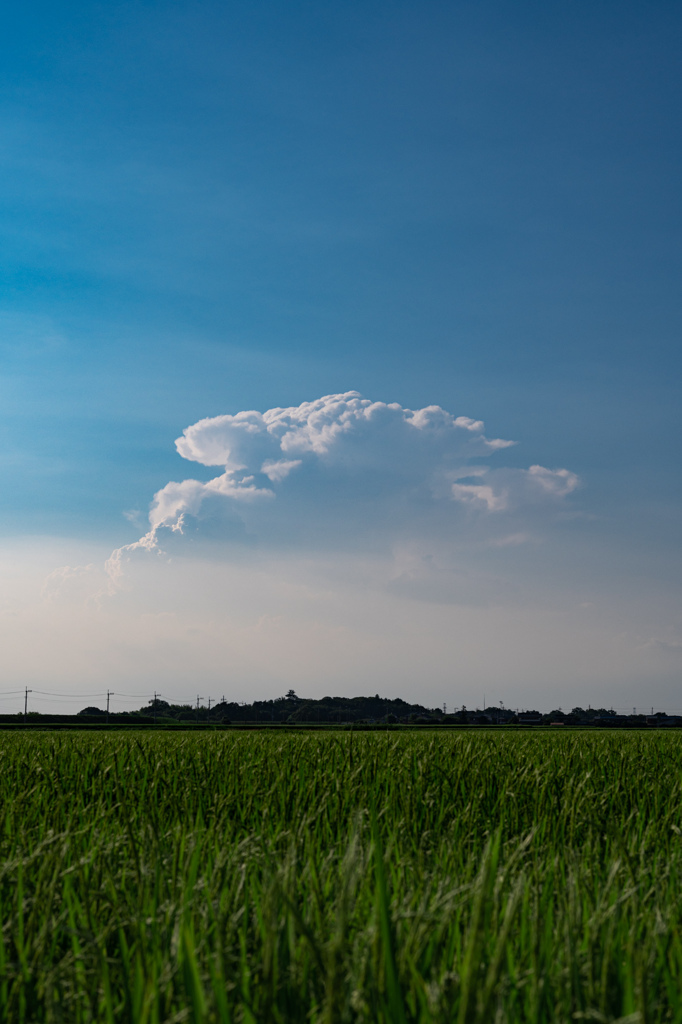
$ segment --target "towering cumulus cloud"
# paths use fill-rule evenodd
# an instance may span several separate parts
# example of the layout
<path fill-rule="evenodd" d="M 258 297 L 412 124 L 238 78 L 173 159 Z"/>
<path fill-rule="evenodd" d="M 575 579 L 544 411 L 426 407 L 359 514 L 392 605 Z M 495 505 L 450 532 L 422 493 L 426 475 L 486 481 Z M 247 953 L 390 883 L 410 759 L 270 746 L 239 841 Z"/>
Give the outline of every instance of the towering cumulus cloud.
<path fill-rule="evenodd" d="M 365 535 L 373 530 L 405 535 L 446 528 L 464 514 L 502 515 L 534 504 L 561 499 L 577 487 L 577 476 L 566 469 L 549 469 L 535 464 L 527 469 L 490 465 L 490 459 L 512 446 L 515 442 L 485 437 L 483 421 L 453 415 L 436 405 L 413 411 L 396 403 L 373 402 L 354 392 L 327 396 L 289 408 L 274 408 L 264 412 L 246 411 L 204 419 L 186 428 L 175 445 L 182 458 L 206 467 L 221 467 L 222 471 L 207 481 L 191 479 L 170 482 L 155 495 L 150 512 L 150 530 L 141 540 L 113 554 L 109 569 L 114 578 L 121 570 L 122 559 L 137 550 L 153 550 L 164 534 L 198 531 L 210 521 L 213 538 L 222 529 L 225 536 L 249 535 L 263 541 L 315 535 Z"/>

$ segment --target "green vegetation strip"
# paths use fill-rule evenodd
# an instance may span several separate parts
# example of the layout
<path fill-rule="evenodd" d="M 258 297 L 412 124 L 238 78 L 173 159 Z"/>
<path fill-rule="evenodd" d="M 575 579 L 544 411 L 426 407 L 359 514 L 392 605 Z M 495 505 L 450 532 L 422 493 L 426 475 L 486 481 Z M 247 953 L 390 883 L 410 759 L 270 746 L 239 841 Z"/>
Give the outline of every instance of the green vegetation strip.
<path fill-rule="evenodd" d="M 243 1022 L 247 1024 L 456 1022 L 682 1022 L 682 737 L 674 734 L 568 733 L 286 734 L 229 732 L 196 734 L 4 733 L 0 736 L 0 792 L 2 800 L 0 1020 L 15 1022 L 134 1022 Z"/>

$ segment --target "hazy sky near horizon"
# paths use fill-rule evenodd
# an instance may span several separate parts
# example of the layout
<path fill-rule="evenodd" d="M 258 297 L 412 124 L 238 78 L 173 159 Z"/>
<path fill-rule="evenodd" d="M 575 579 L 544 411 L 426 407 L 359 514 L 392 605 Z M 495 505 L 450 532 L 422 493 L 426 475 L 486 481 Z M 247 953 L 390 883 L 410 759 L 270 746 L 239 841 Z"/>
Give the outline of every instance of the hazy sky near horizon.
<path fill-rule="evenodd" d="M 2 254 L 0 337 L 4 485 L 0 492 L 0 690 L 34 688 L 33 708 L 49 707 L 48 691 L 90 695 L 111 688 L 135 706 L 156 688 L 170 699 L 276 697 L 292 686 L 303 695 L 378 693 L 432 704 L 558 707 L 597 703 L 682 710 L 680 401 L 682 82 L 679 60 L 682 13 L 675 2 L 382 2 L 115 2 L 36 4 L 8 10 L 0 46 L 0 243 Z"/>

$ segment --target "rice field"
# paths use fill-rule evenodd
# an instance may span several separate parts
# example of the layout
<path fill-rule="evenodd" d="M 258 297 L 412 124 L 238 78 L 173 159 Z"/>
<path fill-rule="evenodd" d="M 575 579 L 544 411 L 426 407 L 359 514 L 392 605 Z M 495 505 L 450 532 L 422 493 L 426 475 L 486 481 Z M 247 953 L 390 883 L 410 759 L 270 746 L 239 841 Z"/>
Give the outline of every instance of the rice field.
<path fill-rule="evenodd" d="M 1 864 L 0 1020 L 12 1022 L 133 1022 L 242 1022 L 246 1024 L 406 1022 L 682 1022 L 682 736 L 665 733 L 302 733 L 144 734 L 118 733 L 0 733 Z"/>

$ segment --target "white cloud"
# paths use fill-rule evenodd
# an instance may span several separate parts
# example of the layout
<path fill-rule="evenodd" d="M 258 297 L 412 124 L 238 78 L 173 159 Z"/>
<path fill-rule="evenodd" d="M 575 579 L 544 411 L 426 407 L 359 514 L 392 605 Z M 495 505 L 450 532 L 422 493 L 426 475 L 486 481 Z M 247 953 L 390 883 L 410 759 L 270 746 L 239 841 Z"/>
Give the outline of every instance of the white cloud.
<path fill-rule="evenodd" d="M 184 458 L 209 466 L 223 465 L 228 473 L 257 467 L 262 452 L 278 460 L 281 456 L 313 454 L 330 462 L 344 456 L 343 440 L 360 440 L 370 444 L 381 439 L 413 447 L 419 435 L 439 447 L 481 455 L 510 446 L 515 442 L 498 439 L 489 440 L 483 435 L 484 423 L 463 416 L 455 417 L 438 406 L 431 406 L 414 411 L 395 403 L 372 402 L 356 392 L 346 392 L 303 403 L 299 407 L 274 408 L 263 413 L 248 411 L 201 420 L 183 431 L 183 436 L 176 441 L 176 448 Z"/>
<path fill-rule="evenodd" d="M 301 465 L 301 460 L 266 460 L 261 467 L 261 472 L 265 474 L 273 483 L 279 483 L 286 478 L 292 470 Z"/>
<path fill-rule="evenodd" d="M 56 568 L 46 576 L 41 595 L 44 600 L 49 602 L 67 597 L 72 598 L 76 595 L 80 594 L 84 600 L 88 600 L 92 594 L 92 580 L 98 572 L 94 563 L 83 565 L 71 566 L 67 565 Z"/>
<path fill-rule="evenodd" d="M 156 530 L 150 530 L 137 541 L 114 550 L 105 563 L 105 570 L 107 578 L 107 584 L 105 589 L 101 589 L 93 595 L 96 601 L 103 597 L 107 593 L 111 595 L 124 585 L 125 568 L 135 554 L 141 552 L 161 554 L 157 541 Z M 183 517 L 180 515 L 177 522 L 170 527 L 173 532 L 182 532 Z"/>
<path fill-rule="evenodd" d="M 496 492 L 492 485 L 484 484 L 472 484 L 466 485 L 452 484 L 452 497 L 457 501 L 491 512 L 503 511 L 507 506 L 508 500 L 506 491 L 500 490 Z"/>
<path fill-rule="evenodd" d="M 352 532 L 353 519 L 360 535 L 370 528 L 432 530 L 437 517 L 447 524 L 455 520 L 457 504 L 493 514 L 546 498 L 561 498 L 575 488 L 578 478 L 568 470 L 532 466 L 527 470 L 475 464 L 512 446 L 514 441 L 486 438 L 483 421 L 451 414 L 437 405 L 413 410 L 396 403 L 373 402 L 354 392 L 328 396 L 290 408 L 273 408 L 265 412 L 245 411 L 203 419 L 185 429 L 175 446 L 182 457 L 207 467 L 223 467 L 223 473 L 206 482 L 193 479 L 170 482 L 155 495 L 150 514 L 151 531 L 182 526 L 180 518 L 190 516 L 200 522 L 208 506 L 214 519 L 218 498 L 262 537 L 285 535 L 287 523 L 313 522 L 318 533 L 326 520 L 332 533 L 342 517 L 344 533 Z M 263 517 L 263 501 L 278 498 Z"/>
<path fill-rule="evenodd" d="M 527 471 L 527 477 L 530 482 L 546 493 L 558 497 L 563 497 L 577 488 L 579 481 L 577 475 L 566 469 L 561 469 L 553 471 L 539 465 L 533 465 Z"/>
<path fill-rule="evenodd" d="M 216 495 L 242 502 L 260 498 L 273 498 L 273 491 L 265 487 L 260 488 L 253 483 L 254 476 L 243 476 L 237 481 L 231 471 L 226 472 L 205 483 L 190 479 L 180 482 L 170 482 L 155 495 L 150 515 L 150 523 L 152 528 L 160 526 L 176 527 L 182 515 L 197 516 L 205 499 Z"/>

